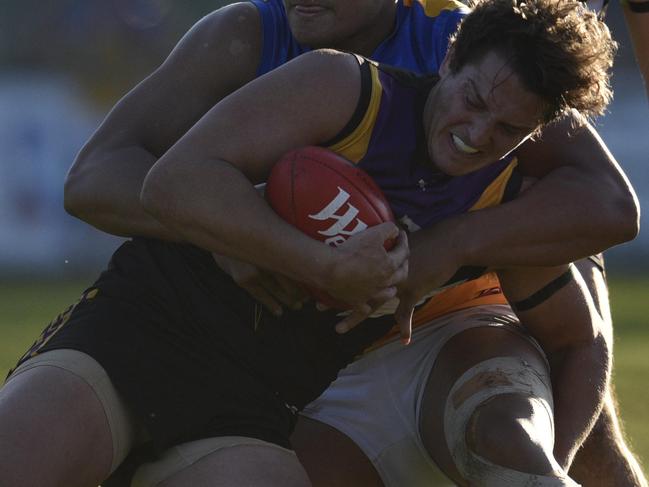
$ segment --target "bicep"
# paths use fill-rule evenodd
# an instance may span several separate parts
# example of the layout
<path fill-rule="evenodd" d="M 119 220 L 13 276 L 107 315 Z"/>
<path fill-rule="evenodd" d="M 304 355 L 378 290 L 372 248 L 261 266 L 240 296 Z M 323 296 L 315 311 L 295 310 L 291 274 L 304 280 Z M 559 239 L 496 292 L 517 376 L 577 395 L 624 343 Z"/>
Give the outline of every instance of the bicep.
<path fill-rule="evenodd" d="M 261 35 L 258 15 L 254 6 L 247 4 L 238 4 L 215 11 L 197 23 L 181 40 L 161 66 L 134 88 L 117 103 L 88 143 L 87 150 L 122 148 L 126 146 L 140 146 L 158 158 L 217 102 L 228 94 L 254 77 L 261 50 Z"/>
<path fill-rule="evenodd" d="M 560 349 L 592 341 L 601 331 L 601 319 L 596 310 L 586 284 L 574 265 L 545 268 L 517 268 L 498 271 L 498 275 L 505 295 L 523 324 L 540 343 L 548 354 Z"/>
<path fill-rule="evenodd" d="M 304 146 L 321 144 L 337 135 L 349 121 L 357 107 L 361 86 L 359 64 L 353 56 L 339 53 L 315 51 L 301 56 L 281 67 L 253 81 L 230 95 L 216 105 L 166 154 L 161 163 L 170 167 L 174 164 L 181 164 L 183 160 L 220 160 L 229 162 L 238 168 L 253 182 L 264 181 L 271 167 L 280 156 L 289 150 Z"/>

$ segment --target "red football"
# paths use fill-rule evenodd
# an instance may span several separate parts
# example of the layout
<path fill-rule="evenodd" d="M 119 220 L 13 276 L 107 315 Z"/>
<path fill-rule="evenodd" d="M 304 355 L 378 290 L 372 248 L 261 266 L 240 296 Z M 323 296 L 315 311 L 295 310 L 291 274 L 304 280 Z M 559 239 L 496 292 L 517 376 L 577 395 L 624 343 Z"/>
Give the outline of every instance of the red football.
<path fill-rule="evenodd" d="M 265 192 L 268 202 L 278 215 L 313 238 L 333 246 L 338 246 L 350 236 L 367 228 L 388 221 L 394 221 L 393 214 L 385 197 L 380 189 L 369 175 L 335 152 L 319 147 L 308 146 L 288 152 L 274 166 L 269 176 Z M 332 307 L 347 308 L 343 303 L 338 303 L 323 293 L 313 289 L 312 292 L 319 301 Z M 386 250 L 394 246 L 394 241 L 386 241 Z"/>

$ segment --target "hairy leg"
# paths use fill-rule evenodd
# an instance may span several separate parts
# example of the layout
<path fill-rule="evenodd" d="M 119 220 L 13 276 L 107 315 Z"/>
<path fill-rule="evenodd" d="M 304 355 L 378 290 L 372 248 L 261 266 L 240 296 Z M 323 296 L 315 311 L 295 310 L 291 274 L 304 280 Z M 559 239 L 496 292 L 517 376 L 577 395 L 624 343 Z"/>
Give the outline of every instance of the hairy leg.
<path fill-rule="evenodd" d="M 582 447 L 577 453 L 569 473 L 586 487 L 608 486 L 613 485 L 621 487 L 644 487 L 648 485 L 646 478 L 638 462 L 626 444 L 623 433 L 622 425 L 616 405 L 611 384 L 607 393 L 604 407 L 592 431 Z M 577 263 L 579 270 L 587 284 L 598 310 L 604 321 L 606 328 L 604 335 L 609 345 L 609 350 L 613 351 L 613 326 L 610 310 L 607 283 L 602 269 L 595 265 L 591 260 L 585 259 Z"/>
<path fill-rule="evenodd" d="M 109 473 L 113 455 L 111 431 L 102 405 L 92 388 L 82 379 L 76 375 L 60 368 L 49 366 L 39 366 L 24 371 L 8 381 L 0 391 L 0 477 L 2 486 L 24 487 L 96 487 Z"/>
<path fill-rule="evenodd" d="M 585 487 L 607 487 L 613 485 L 620 487 L 647 487 L 648 483 L 642 469 L 625 442 L 623 432 L 619 422 L 616 404 L 611 389 L 608 390 L 604 407 L 593 429 L 577 454 L 570 470 L 570 475 Z"/>
<path fill-rule="evenodd" d="M 352 486 L 375 487 L 382 487 L 383 483 L 371 462 L 360 448 L 349 437 L 332 427 L 322 422 L 301 416 L 291 439 L 293 445 L 300 461 L 304 466 L 314 487 L 345 487 Z"/>

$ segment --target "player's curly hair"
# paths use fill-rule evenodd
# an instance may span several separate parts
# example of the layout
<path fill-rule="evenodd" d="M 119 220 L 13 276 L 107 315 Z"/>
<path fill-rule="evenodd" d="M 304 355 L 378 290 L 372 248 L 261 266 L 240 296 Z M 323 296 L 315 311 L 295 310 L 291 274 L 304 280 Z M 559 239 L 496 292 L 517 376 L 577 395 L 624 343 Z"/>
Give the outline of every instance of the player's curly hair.
<path fill-rule="evenodd" d="M 588 118 L 602 114 L 612 98 L 612 91 L 610 87 L 610 72 L 617 47 L 606 25 L 578 1 L 570 0 L 477 0 L 472 4 L 473 10 L 462 22 L 461 26 L 451 39 L 449 67 L 454 74 L 466 64 L 476 60 L 488 52 L 495 51 L 502 55 L 527 88 L 545 100 L 544 123 L 552 122 L 573 108 Z"/>

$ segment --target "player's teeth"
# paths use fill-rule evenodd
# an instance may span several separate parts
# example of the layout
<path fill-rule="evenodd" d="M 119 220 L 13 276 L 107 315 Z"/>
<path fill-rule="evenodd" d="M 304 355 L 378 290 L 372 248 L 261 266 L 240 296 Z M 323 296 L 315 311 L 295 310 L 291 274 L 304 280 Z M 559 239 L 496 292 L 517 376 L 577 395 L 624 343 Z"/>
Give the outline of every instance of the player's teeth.
<path fill-rule="evenodd" d="M 478 152 L 478 150 L 466 144 L 461 138 L 454 134 L 452 134 L 453 140 L 455 145 L 459 150 L 468 154 L 474 154 Z"/>

